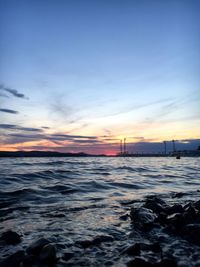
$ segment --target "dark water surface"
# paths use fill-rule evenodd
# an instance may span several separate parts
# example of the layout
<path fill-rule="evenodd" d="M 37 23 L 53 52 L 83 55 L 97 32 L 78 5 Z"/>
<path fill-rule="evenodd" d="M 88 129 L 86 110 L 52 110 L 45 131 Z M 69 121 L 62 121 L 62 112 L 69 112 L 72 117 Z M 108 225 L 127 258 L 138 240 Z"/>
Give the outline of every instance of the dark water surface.
<path fill-rule="evenodd" d="M 119 256 L 120 250 L 130 242 L 129 237 L 131 229 L 130 220 L 120 220 L 120 216 L 128 212 L 130 207 L 124 204 L 135 199 L 143 199 L 146 195 L 160 194 L 172 201 L 173 192 L 186 192 L 185 199 L 197 199 L 197 192 L 200 187 L 200 177 L 199 158 L 183 158 L 179 160 L 172 158 L 92 158 L 0 158 L 0 202 L 1 206 L 0 213 L 0 233 L 10 229 L 19 233 L 23 236 L 23 241 L 19 245 L 2 247 L 0 256 L 9 255 L 21 248 L 25 248 L 34 240 L 42 236 L 48 237 L 57 244 L 58 256 L 70 250 L 75 255 L 70 264 L 77 267 L 85 262 L 86 266 L 101 266 L 108 265 L 114 262 L 114 266 L 125 266 L 126 259 Z M 114 238 L 112 244 L 106 243 L 99 247 L 93 247 L 83 251 L 76 243 L 103 235 L 108 235 Z M 68 266 L 61 259 L 56 266 Z"/>

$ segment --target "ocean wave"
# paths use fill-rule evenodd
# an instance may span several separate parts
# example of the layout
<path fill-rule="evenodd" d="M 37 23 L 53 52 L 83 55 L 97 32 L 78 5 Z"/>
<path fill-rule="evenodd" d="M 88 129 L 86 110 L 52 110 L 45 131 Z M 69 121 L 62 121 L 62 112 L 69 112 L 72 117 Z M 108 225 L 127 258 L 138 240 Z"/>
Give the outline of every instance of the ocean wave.
<path fill-rule="evenodd" d="M 116 170 L 126 170 L 132 172 L 145 172 L 149 171 L 149 169 L 145 167 L 135 167 L 135 168 L 128 166 L 119 166 L 121 167 L 117 167 Z"/>

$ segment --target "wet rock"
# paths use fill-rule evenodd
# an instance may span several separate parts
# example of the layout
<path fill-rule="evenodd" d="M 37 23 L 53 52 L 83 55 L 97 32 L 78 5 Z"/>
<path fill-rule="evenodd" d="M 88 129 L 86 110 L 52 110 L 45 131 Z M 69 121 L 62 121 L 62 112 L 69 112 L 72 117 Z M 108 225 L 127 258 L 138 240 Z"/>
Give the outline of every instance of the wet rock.
<path fill-rule="evenodd" d="M 87 248 L 91 246 L 92 246 L 92 240 L 81 240 L 83 241 L 79 241 L 76 243 L 84 248 Z"/>
<path fill-rule="evenodd" d="M 140 250 L 143 251 L 151 251 L 155 253 L 162 253 L 162 249 L 159 243 L 160 242 L 156 242 L 151 244 L 143 243 L 139 243 L 140 245 Z"/>
<path fill-rule="evenodd" d="M 18 251 L 10 256 L 7 257 L 7 258 L 0 262 L 0 266 L 3 267 L 19 267 L 25 256 L 24 251 L 20 250 L 21 251 Z"/>
<path fill-rule="evenodd" d="M 186 193 L 180 192 L 176 193 L 175 192 L 172 196 L 172 198 L 182 198 L 185 194 L 186 196 Z"/>
<path fill-rule="evenodd" d="M 163 225 L 167 224 L 167 214 L 164 212 L 162 212 L 158 214 L 158 218 L 157 218 L 156 222 L 161 223 L 159 224 Z"/>
<path fill-rule="evenodd" d="M 126 249 L 125 252 L 126 253 L 130 256 L 136 256 L 140 255 L 141 251 L 140 244 L 138 243 L 135 244 Z"/>
<path fill-rule="evenodd" d="M 97 236 L 93 239 L 92 243 L 94 244 L 92 245 L 97 245 L 103 242 L 109 242 L 114 240 L 114 238 L 112 236 L 108 235 L 103 235 L 101 236 Z"/>
<path fill-rule="evenodd" d="M 153 252 L 158 253 L 162 253 L 162 249 L 159 243 L 157 242 L 154 243 L 150 245 L 150 250 Z"/>
<path fill-rule="evenodd" d="M 120 216 L 120 220 L 126 221 L 127 219 L 128 221 L 129 215 L 127 214 L 122 215 Z"/>
<path fill-rule="evenodd" d="M 130 214 L 131 220 L 135 223 L 139 224 L 143 226 L 152 224 L 153 223 L 154 223 L 157 218 L 157 217 L 152 211 L 148 209 L 143 207 L 139 208 L 133 208 L 135 207 L 131 208 Z"/>
<path fill-rule="evenodd" d="M 46 245 L 50 243 L 50 241 L 49 240 L 44 238 L 41 238 L 35 241 L 28 247 L 26 251 L 28 254 L 32 254 L 35 255 L 39 254 L 42 248 Z"/>
<path fill-rule="evenodd" d="M 24 259 L 23 260 L 23 267 L 32 267 L 34 261 L 34 257 L 31 255 L 25 255 Z"/>
<path fill-rule="evenodd" d="M 70 260 L 74 255 L 74 253 L 70 252 L 65 252 L 63 256 L 62 257 L 63 260 L 66 261 Z"/>
<path fill-rule="evenodd" d="M 103 235 L 101 236 L 97 236 L 92 240 L 85 240 L 76 242 L 79 244 L 77 245 L 81 245 L 83 248 L 87 248 L 91 246 L 95 246 L 98 245 L 103 242 L 109 242 L 114 240 L 115 239 L 111 236 L 107 235 Z"/>
<path fill-rule="evenodd" d="M 148 199 L 144 205 L 142 206 L 144 207 L 151 210 L 155 213 L 157 214 L 164 211 L 164 207 L 161 205 L 164 205 L 160 199 L 158 201 L 158 198 L 154 198 L 152 199 Z"/>
<path fill-rule="evenodd" d="M 193 222 L 195 222 L 197 218 L 197 214 L 195 210 L 192 206 L 190 206 L 186 208 L 184 213 L 183 214 L 183 219 L 185 224 L 195 223 Z"/>
<path fill-rule="evenodd" d="M 177 262 L 173 259 L 163 259 L 154 266 L 158 267 L 177 267 Z"/>
<path fill-rule="evenodd" d="M 135 259 L 128 262 L 127 265 L 129 267 L 152 267 L 155 266 L 151 263 L 144 260 L 140 258 L 135 258 Z"/>
<path fill-rule="evenodd" d="M 196 213 L 195 209 L 191 206 L 190 206 L 186 208 L 185 211 L 186 213 L 193 217 L 197 214 Z"/>
<path fill-rule="evenodd" d="M 168 216 L 169 215 L 176 213 L 180 213 L 184 212 L 184 207 L 183 209 L 182 205 L 178 204 L 176 204 L 172 206 L 167 209 Z"/>
<path fill-rule="evenodd" d="M 105 262 L 105 266 L 114 266 L 114 262 L 109 260 L 110 261 Z"/>
<path fill-rule="evenodd" d="M 200 245 L 200 224 L 189 224 L 187 225 L 183 228 L 181 234 L 182 232 L 182 234 L 186 239 L 192 243 L 199 245 Z"/>
<path fill-rule="evenodd" d="M 200 212 L 199 210 L 196 214 L 196 223 L 200 223 Z"/>
<path fill-rule="evenodd" d="M 20 235 L 13 231 L 9 230 L 9 231 L 4 232 L 1 236 L 0 240 L 4 241 L 5 243 L 9 245 L 13 245 L 17 244 L 21 242 L 21 238 Z"/>
<path fill-rule="evenodd" d="M 39 256 L 40 261 L 45 263 L 50 264 L 56 261 L 56 251 L 55 247 L 51 244 L 46 244 L 48 245 L 43 246 L 43 248 L 42 248 L 40 253 Z"/>
<path fill-rule="evenodd" d="M 167 219 L 169 225 L 170 223 L 170 227 L 171 226 L 176 229 L 176 228 L 180 228 L 182 227 L 184 223 L 182 214 L 178 213 L 174 213 L 174 214 L 168 216 Z"/>
<path fill-rule="evenodd" d="M 194 207 L 199 211 L 200 211 L 200 200 L 194 203 Z"/>
<path fill-rule="evenodd" d="M 152 200 L 157 203 L 163 206 L 166 206 L 167 205 L 165 201 L 161 198 L 157 196 L 153 195 L 154 196 L 147 196 L 147 200 Z"/>

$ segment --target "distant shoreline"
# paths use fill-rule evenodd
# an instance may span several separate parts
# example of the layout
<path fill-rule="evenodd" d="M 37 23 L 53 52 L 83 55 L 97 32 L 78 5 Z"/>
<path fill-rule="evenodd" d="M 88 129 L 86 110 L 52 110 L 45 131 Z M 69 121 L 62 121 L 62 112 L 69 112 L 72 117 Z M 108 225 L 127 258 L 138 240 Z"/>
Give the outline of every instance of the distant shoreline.
<path fill-rule="evenodd" d="M 123 155 L 117 154 L 117 155 L 93 154 L 89 154 L 81 152 L 79 153 L 66 153 L 50 151 L 0 151 L 0 158 L 14 158 L 35 157 L 33 158 L 42 157 L 172 157 L 177 155 L 175 154 L 171 154 L 151 153 L 146 153 L 128 154 Z M 200 155 L 200 153 L 190 154 L 186 154 L 188 153 L 182 154 L 181 152 L 181 156 L 186 157 L 199 157 Z"/>

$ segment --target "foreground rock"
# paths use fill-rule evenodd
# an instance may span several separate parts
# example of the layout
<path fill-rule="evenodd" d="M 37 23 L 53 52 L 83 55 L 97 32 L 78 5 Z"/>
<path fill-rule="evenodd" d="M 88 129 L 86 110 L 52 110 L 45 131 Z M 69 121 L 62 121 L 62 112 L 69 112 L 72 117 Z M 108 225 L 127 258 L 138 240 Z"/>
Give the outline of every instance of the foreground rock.
<path fill-rule="evenodd" d="M 149 197 L 142 203 L 135 203 L 135 206 L 131 207 L 130 215 L 133 231 L 130 236 L 134 242 L 134 237 L 145 238 L 147 243 L 135 243 L 127 248 L 124 253 L 133 258 L 133 259 L 127 262 L 127 266 L 156 267 L 174 267 L 179 266 L 178 262 L 180 262 L 180 266 L 199 266 L 199 257 L 196 265 L 194 264 L 196 255 L 199 255 L 200 250 L 194 246 L 200 246 L 200 214 L 199 210 L 200 206 L 200 201 L 188 201 L 185 203 L 176 203 L 170 204 L 157 197 Z M 189 265 L 188 257 L 191 257 L 191 261 Z"/>
<path fill-rule="evenodd" d="M 75 240 L 70 236 L 68 244 L 67 239 L 53 236 L 49 239 L 43 237 L 32 242 L 28 247 L 21 250 L 24 244 L 18 244 L 22 241 L 20 235 L 12 231 L 7 231 L 1 235 L 1 244 L 4 248 L 8 247 L 8 251 L 18 251 L 0 261 L 0 267 L 41 267 L 86 266 L 90 267 L 97 266 L 106 266 L 153 267 L 195 267 L 200 266 L 200 201 L 194 201 L 184 200 L 184 196 L 178 197 L 178 201 L 174 196 L 166 201 L 156 196 L 151 196 L 143 200 L 131 202 L 128 205 L 119 215 L 119 223 L 112 225 L 112 228 L 101 228 L 105 231 L 100 230 L 93 235 L 85 235 L 82 231 L 80 237 Z M 56 246 L 52 240 L 59 240 Z M 9 253 L 3 255 L 9 255 Z"/>
<path fill-rule="evenodd" d="M 55 245 L 51 244 L 49 240 L 44 238 L 40 238 L 32 243 L 26 250 L 26 252 L 22 250 L 18 251 L 4 259 L 0 262 L 0 266 L 3 267 L 30 267 L 35 266 L 33 267 L 53 266 L 56 262 L 57 258 L 56 257 L 56 250 Z"/>
<path fill-rule="evenodd" d="M 91 240 L 87 240 L 79 241 L 76 243 L 84 248 L 90 247 L 93 246 L 97 246 L 104 242 L 110 242 L 114 240 L 114 238 L 112 236 L 108 235 L 102 235 L 98 236 L 94 237 L 95 238 Z"/>
<path fill-rule="evenodd" d="M 21 264 L 19 263 L 22 263 L 25 257 L 25 255 L 24 251 L 20 250 L 0 262 L 0 266 L 3 267 L 17 267 Z"/>
<path fill-rule="evenodd" d="M 41 250 L 39 256 L 40 261 L 45 263 L 50 264 L 56 261 L 56 251 L 55 247 L 51 244 L 48 244 L 44 246 Z"/>
<path fill-rule="evenodd" d="M 9 230 L 5 232 L 1 235 L 0 240 L 4 242 L 5 244 L 10 245 L 15 245 L 21 242 L 21 238 L 19 234 L 11 230 Z"/>
<path fill-rule="evenodd" d="M 37 240 L 30 244 L 30 245 L 26 250 L 27 253 L 30 254 L 35 255 L 39 254 L 42 248 L 46 245 L 50 243 L 50 241 L 49 240 L 44 238 L 41 238 Z"/>
<path fill-rule="evenodd" d="M 130 216 L 133 222 L 133 223 L 137 224 L 141 226 L 149 226 L 153 224 L 157 218 L 156 214 L 155 214 L 149 209 L 143 207 L 139 208 L 135 208 L 133 207 L 130 212 Z"/>

